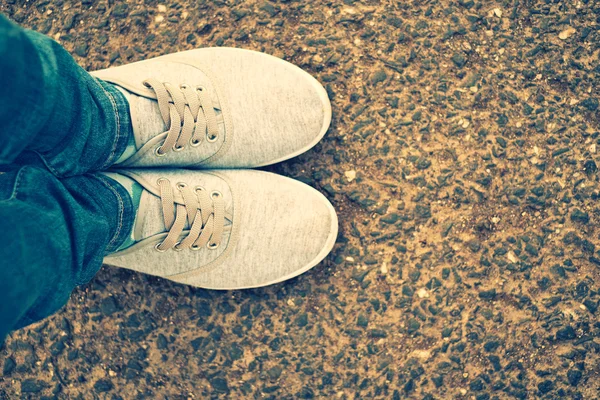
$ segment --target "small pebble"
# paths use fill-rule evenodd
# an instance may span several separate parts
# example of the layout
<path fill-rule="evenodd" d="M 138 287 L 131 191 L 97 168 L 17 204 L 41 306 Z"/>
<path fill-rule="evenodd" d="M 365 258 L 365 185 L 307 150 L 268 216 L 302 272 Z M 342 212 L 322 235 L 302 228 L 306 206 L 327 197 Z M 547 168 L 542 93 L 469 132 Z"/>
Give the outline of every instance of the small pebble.
<path fill-rule="evenodd" d="M 564 30 L 559 33 L 559 37 L 561 40 L 565 40 L 569 38 L 578 31 L 572 27 L 570 27 Z"/>
<path fill-rule="evenodd" d="M 349 170 L 344 173 L 344 174 L 348 182 L 352 182 L 356 177 L 356 171 L 354 170 Z"/>

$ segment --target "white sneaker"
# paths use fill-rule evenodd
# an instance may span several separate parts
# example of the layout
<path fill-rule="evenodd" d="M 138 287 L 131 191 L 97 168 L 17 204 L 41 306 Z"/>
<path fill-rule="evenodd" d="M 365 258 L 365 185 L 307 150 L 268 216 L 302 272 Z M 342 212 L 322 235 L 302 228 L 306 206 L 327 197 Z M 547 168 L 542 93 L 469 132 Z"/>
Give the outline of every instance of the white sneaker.
<path fill-rule="evenodd" d="M 239 289 L 259 287 L 278 283 L 302 274 L 316 265 L 331 251 L 337 236 L 337 216 L 330 202 L 316 190 L 298 181 L 263 171 L 239 170 L 218 170 L 202 171 L 180 170 L 125 170 L 104 173 L 129 188 L 136 186 L 140 195 L 133 229 L 131 246 L 105 257 L 105 263 L 169 279 L 178 282 L 208 289 Z"/>
<path fill-rule="evenodd" d="M 195 168 L 250 168 L 276 163 L 296 156 L 310 149 L 325 135 L 331 121 L 331 107 L 326 91 L 318 81 L 299 68 L 285 61 L 263 53 L 233 48 L 205 48 L 171 54 L 126 65 L 93 72 L 91 74 L 118 87 L 125 95 L 129 103 L 135 142 L 117 163 L 118 167 L 140 167 L 183 166 Z"/>

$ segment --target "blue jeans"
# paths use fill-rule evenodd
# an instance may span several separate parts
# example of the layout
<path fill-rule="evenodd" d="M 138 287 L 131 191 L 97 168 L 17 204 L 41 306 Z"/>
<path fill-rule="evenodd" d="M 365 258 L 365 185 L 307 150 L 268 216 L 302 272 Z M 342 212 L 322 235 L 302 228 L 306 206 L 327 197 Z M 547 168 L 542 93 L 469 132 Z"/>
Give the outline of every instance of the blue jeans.
<path fill-rule="evenodd" d="M 0 15 L 0 146 L 0 281 L 0 344 L 8 332 L 35 322 L 55 312 L 64 305 L 75 287 L 90 280 L 100 268 L 104 255 L 116 249 L 130 233 L 134 215 L 130 198 L 126 190 L 113 180 L 95 173 L 112 165 L 124 151 L 132 131 L 127 103 L 122 94 L 111 85 L 94 78 L 84 71 L 60 45 L 46 36 L 20 28 Z"/>

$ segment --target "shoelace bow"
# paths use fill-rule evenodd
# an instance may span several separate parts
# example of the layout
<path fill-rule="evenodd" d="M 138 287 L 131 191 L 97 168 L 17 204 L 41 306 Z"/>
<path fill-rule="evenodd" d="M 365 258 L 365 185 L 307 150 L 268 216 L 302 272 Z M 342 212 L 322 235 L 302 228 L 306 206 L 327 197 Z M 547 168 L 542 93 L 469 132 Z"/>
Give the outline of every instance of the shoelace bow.
<path fill-rule="evenodd" d="M 212 100 L 204 87 L 193 88 L 187 85 L 176 86 L 169 83 L 162 83 L 153 77 L 144 81 L 144 85 L 155 92 L 161 115 L 169 129 L 166 139 L 161 146 L 156 148 L 155 155 L 164 156 L 168 150 L 181 151 L 188 144 L 193 147 L 200 145 L 205 135 L 209 142 L 215 142 L 218 136 L 218 129 L 216 113 L 213 107 Z"/>
<path fill-rule="evenodd" d="M 215 191 L 209 194 L 205 189 L 197 186 L 193 189 L 183 182 L 176 185 L 183 198 L 183 204 L 175 203 L 172 185 L 168 179 L 160 178 L 157 182 L 159 186 L 164 222 L 169 233 L 163 241 L 155 246 L 156 250 L 163 252 L 171 248 L 178 251 L 185 249 L 200 250 L 204 245 L 211 249 L 216 249 L 221 242 L 225 221 L 225 209 L 223 195 Z M 189 227 L 189 232 L 183 240 L 179 240 L 186 226 L 186 219 Z"/>

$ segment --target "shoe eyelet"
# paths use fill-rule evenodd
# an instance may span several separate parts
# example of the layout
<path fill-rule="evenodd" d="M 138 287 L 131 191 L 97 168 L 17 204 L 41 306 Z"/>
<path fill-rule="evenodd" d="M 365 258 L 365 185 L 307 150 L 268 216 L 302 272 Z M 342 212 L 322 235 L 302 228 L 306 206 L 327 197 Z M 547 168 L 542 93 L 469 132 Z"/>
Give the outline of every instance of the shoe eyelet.
<path fill-rule="evenodd" d="M 218 135 L 211 136 L 207 135 L 207 141 L 211 143 L 213 143 L 217 141 L 218 137 Z"/>
<path fill-rule="evenodd" d="M 143 81 L 142 84 L 147 88 L 151 88 L 151 85 L 147 82 L 149 81 Z"/>
<path fill-rule="evenodd" d="M 160 151 L 160 147 L 162 146 L 159 146 L 155 148 L 154 153 L 157 157 L 162 157 L 166 155 L 166 153 L 161 153 Z"/>
<path fill-rule="evenodd" d="M 207 248 L 211 250 L 214 250 L 218 248 L 219 247 L 219 243 L 210 243 L 210 241 L 207 245 Z"/>
<path fill-rule="evenodd" d="M 173 247 L 174 250 L 177 251 L 182 251 L 183 249 L 179 247 L 177 246 L 179 246 L 181 242 L 179 240 Z"/>
<path fill-rule="evenodd" d="M 164 178 L 160 178 L 157 180 L 157 184 L 160 185 L 161 182 L 165 182 L 170 183 L 168 179 Z"/>
<path fill-rule="evenodd" d="M 217 198 L 222 197 L 222 193 L 218 191 L 215 191 L 211 192 L 211 197 L 216 199 Z"/>
<path fill-rule="evenodd" d="M 204 91 L 207 89 L 203 86 L 198 86 L 197 85 L 196 90 L 200 91 Z"/>
<path fill-rule="evenodd" d="M 205 189 L 204 188 L 200 186 L 197 186 L 193 189 L 198 192 L 199 191 L 205 191 Z"/>
<path fill-rule="evenodd" d="M 159 249 L 159 246 L 164 242 L 158 242 L 154 247 L 157 252 L 162 253 L 166 252 L 166 248 L 165 250 Z"/>
<path fill-rule="evenodd" d="M 189 248 L 193 251 L 197 251 L 201 249 L 201 247 L 196 245 L 193 245 Z"/>
<path fill-rule="evenodd" d="M 178 184 L 176 185 L 178 189 L 182 189 L 187 187 L 188 186 L 187 184 L 183 182 L 178 182 L 180 183 L 176 183 Z"/>
<path fill-rule="evenodd" d="M 178 87 L 180 87 L 180 89 L 184 90 L 188 88 L 189 86 L 186 84 L 182 84 Z"/>
<path fill-rule="evenodd" d="M 185 147 L 186 146 L 175 146 L 174 148 L 173 146 L 173 151 L 178 152 L 182 151 Z"/>
<path fill-rule="evenodd" d="M 201 140 L 196 140 L 190 139 L 189 144 L 191 145 L 189 146 L 195 147 L 199 146 L 202 142 Z"/>

